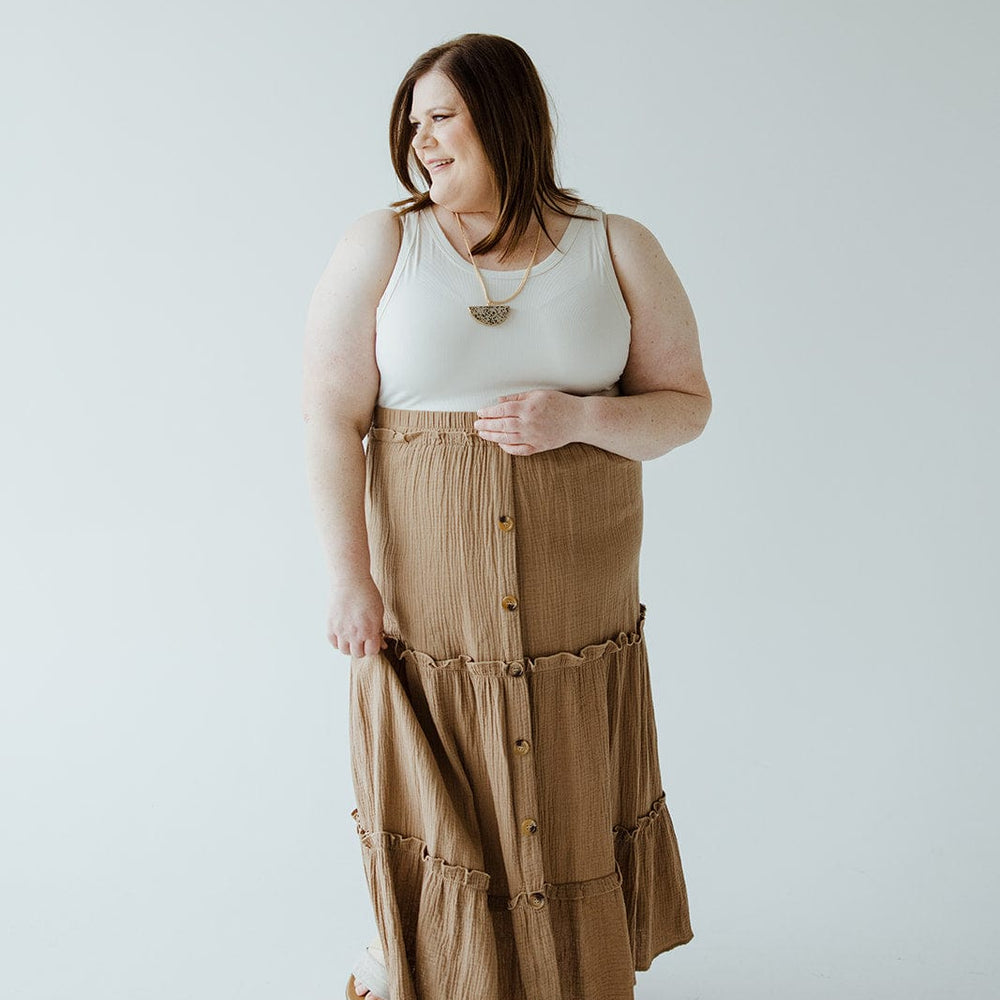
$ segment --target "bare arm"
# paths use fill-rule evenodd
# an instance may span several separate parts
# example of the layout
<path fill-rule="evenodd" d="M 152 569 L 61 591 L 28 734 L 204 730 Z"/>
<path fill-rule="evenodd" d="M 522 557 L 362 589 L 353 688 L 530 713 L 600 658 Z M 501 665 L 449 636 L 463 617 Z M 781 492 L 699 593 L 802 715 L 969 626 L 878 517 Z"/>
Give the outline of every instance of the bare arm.
<path fill-rule="evenodd" d="M 340 611 L 332 615 L 331 630 L 372 632 L 370 557 L 364 508 L 365 458 L 363 445 L 378 394 L 379 376 L 375 360 L 375 310 L 393 269 L 400 244 L 400 224 L 391 208 L 361 216 L 345 233 L 320 278 L 309 303 L 305 330 L 302 409 L 305 426 L 308 487 L 333 591 L 344 591 L 345 598 Z M 370 648 L 355 650 L 331 637 L 343 652 L 375 652 Z M 355 604 L 346 594 L 358 595 Z M 381 629 L 380 613 L 375 632 Z"/>
<path fill-rule="evenodd" d="M 620 382 L 622 396 L 581 396 L 578 430 L 573 438 L 639 460 L 655 458 L 699 436 L 707 422 L 712 408 L 711 394 L 703 370 L 696 321 L 685 290 L 655 236 L 641 224 L 625 216 L 608 215 L 608 231 L 613 263 L 632 321 L 632 339 L 628 360 Z"/>

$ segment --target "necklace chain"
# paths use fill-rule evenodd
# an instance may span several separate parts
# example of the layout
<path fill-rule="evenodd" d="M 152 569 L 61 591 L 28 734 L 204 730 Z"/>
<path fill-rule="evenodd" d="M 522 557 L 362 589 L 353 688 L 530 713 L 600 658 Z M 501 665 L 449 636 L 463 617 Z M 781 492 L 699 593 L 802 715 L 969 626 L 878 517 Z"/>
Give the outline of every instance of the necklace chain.
<path fill-rule="evenodd" d="M 535 263 L 542 229 L 540 225 L 538 232 L 531 260 L 519 285 L 515 292 L 507 298 L 499 300 L 491 299 L 484 280 L 471 249 L 460 214 L 456 212 L 455 215 L 457 219 L 472 263 L 483 290 L 487 305 L 499 305 L 512 301 L 523 289 Z"/>

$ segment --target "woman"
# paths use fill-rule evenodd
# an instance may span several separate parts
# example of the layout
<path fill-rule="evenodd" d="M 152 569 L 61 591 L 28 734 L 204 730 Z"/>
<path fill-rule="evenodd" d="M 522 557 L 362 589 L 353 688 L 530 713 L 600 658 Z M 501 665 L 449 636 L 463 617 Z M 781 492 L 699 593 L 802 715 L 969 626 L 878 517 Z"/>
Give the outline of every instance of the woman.
<path fill-rule="evenodd" d="M 304 403 L 312 495 L 331 578 L 327 636 L 350 660 L 350 737 L 356 825 L 379 936 L 358 958 L 346 994 L 378 1000 L 500 1000 L 568 996 L 612 1000 L 632 997 L 636 974 L 658 954 L 692 939 L 683 873 L 659 766 L 637 576 L 642 521 L 641 464 L 699 436 L 711 409 L 694 319 L 685 292 L 655 238 L 639 222 L 589 206 L 554 180 L 551 124 L 544 89 L 528 56 L 513 41 L 469 33 L 422 54 L 406 74 L 393 103 L 390 132 L 394 168 L 411 197 L 357 219 L 340 242 L 314 291 L 307 323 Z"/>

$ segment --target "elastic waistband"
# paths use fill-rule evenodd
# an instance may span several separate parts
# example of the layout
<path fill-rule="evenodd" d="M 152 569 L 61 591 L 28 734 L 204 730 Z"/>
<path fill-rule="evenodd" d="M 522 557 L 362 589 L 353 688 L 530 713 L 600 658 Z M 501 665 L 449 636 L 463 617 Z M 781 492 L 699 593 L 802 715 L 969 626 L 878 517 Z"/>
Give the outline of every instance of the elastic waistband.
<path fill-rule="evenodd" d="M 383 407 L 376 405 L 373 412 L 372 427 L 377 427 L 403 430 L 448 429 L 471 431 L 476 430 L 473 425 L 478 416 L 475 410 L 467 411 L 461 410 L 455 411 L 407 409 Z"/>

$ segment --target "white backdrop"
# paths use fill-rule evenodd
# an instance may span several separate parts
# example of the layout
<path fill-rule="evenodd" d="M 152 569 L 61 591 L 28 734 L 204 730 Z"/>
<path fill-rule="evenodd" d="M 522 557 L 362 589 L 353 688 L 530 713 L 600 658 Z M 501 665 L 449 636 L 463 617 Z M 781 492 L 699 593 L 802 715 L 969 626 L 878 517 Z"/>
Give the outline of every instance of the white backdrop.
<path fill-rule="evenodd" d="M 512 36 L 535 58 L 558 110 L 559 179 L 608 211 L 637 217 L 659 237 L 695 307 L 715 410 L 702 437 L 644 466 L 646 513 L 642 585 L 665 785 L 685 864 L 695 938 L 638 975 L 639 1000 L 987 999 L 998 995 L 996 825 L 997 373 L 997 6 L 984 2 L 629 2 L 591 8 L 510 0 L 486 16 L 455 0 L 432 5 L 184 0 L 168 4 L 60 0 L 4 9 L 3 295 L 2 688 L 0 695 L 0 997 L 9 1000 L 322 1000 L 342 996 L 350 963 L 375 931 L 354 827 L 347 744 L 347 659 L 325 641 L 325 574 L 306 491 L 300 397 L 301 336 L 309 294 L 348 222 L 401 196 L 388 162 L 387 111 L 399 78 L 420 51 L 470 29 Z"/>

